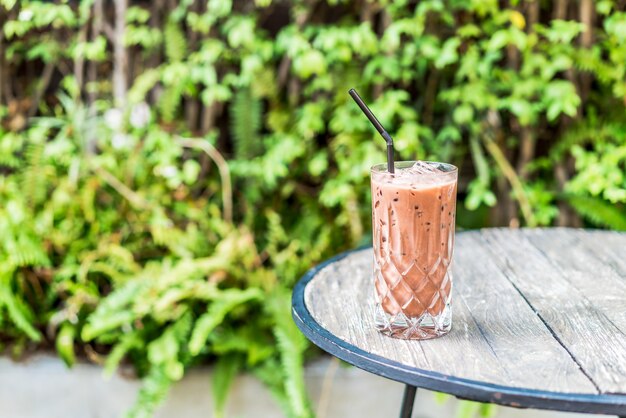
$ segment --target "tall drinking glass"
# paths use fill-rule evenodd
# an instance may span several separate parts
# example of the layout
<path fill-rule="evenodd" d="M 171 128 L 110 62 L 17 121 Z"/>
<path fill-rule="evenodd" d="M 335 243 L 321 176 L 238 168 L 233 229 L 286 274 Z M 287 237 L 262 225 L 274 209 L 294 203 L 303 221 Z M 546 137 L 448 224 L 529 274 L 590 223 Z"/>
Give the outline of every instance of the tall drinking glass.
<path fill-rule="evenodd" d="M 377 330 L 391 336 L 404 339 L 428 339 L 446 334 L 451 328 L 451 301 L 452 279 L 449 271 L 454 245 L 455 217 L 458 171 L 456 167 L 447 163 L 431 162 L 400 161 L 395 163 L 395 174 L 388 173 L 386 163 L 372 166 L 371 177 L 375 293 L 376 297 L 375 322 Z"/>

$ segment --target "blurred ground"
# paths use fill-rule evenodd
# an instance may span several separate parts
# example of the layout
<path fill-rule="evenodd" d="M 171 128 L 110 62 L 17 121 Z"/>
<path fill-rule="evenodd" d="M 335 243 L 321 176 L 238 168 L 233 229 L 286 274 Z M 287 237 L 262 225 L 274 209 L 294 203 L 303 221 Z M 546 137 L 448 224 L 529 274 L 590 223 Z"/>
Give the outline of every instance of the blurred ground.
<path fill-rule="evenodd" d="M 18 364 L 5 357 L 0 357 L 0 418 L 117 418 L 133 403 L 140 382 L 117 375 L 108 380 L 103 379 L 101 368 L 88 364 L 79 364 L 69 371 L 58 358 L 47 355 L 38 355 Z M 403 389 L 403 385 L 370 374 L 353 367 L 344 367 L 326 357 L 308 365 L 306 372 L 311 397 L 317 408 L 319 418 L 379 418 L 397 416 Z M 190 372 L 172 391 L 166 403 L 157 414 L 157 418 L 206 418 L 211 416 L 210 381 L 209 376 L 210 370 L 197 369 Z M 226 416 L 235 418 L 263 418 L 284 417 L 276 403 L 265 388 L 251 376 L 241 376 L 232 391 Z M 453 417 L 458 404 L 451 398 L 443 404 L 436 403 L 432 393 L 420 390 L 416 402 L 413 418 L 430 418 Z M 524 410 L 499 407 L 496 418 L 572 418 L 592 417 L 590 415 Z"/>

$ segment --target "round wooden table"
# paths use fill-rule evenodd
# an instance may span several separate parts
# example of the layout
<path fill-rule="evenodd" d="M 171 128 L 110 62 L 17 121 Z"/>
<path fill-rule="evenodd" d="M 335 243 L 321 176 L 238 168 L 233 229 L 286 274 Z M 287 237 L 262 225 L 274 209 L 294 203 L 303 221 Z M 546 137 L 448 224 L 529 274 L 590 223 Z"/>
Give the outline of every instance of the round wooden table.
<path fill-rule="evenodd" d="M 517 407 L 626 416 L 626 234 L 615 232 L 554 228 L 550 229 L 490 229 L 457 233 L 452 267 L 454 286 L 452 299 L 453 325 L 450 333 L 442 338 L 424 341 L 405 341 L 384 336 L 373 328 L 373 306 L 372 249 L 368 248 L 344 253 L 310 270 L 299 282 L 293 292 L 293 317 L 302 332 L 314 343 L 332 355 L 372 373 L 407 384 L 400 417 L 410 417 L 417 387 L 448 393 L 460 398 Z"/>

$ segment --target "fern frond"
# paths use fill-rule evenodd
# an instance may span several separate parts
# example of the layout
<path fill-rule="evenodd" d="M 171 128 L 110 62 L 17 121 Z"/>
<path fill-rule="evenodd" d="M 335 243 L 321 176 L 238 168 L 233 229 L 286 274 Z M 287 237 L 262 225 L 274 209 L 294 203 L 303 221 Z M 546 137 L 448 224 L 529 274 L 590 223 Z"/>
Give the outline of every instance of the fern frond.
<path fill-rule="evenodd" d="M 285 390 L 289 403 L 290 408 L 295 417 L 312 417 L 304 382 L 304 376 L 303 351 L 298 347 L 299 337 L 294 339 L 294 335 L 283 329 L 276 327 L 274 333 L 280 353 L 281 367 L 285 376 Z"/>
<path fill-rule="evenodd" d="M 259 133 L 262 125 L 262 108 L 261 101 L 252 94 L 250 88 L 241 88 L 235 95 L 230 108 L 230 132 L 234 140 L 235 154 L 236 158 L 242 160 L 252 158 L 261 154 L 263 150 L 262 144 Z"/>
<path fill-rule="evenodd" d="M 166 25 L 164 32 L 165 55 L 169 63 L 182 61 L 187 55 L 187 43 L 185 36 L 178 23 L 171 18 Z"/>
<path fill-rule="evenodd" d="M 108 277 L 114 282 L 122 282 L 127 277 L 121 271 L 114 266 L 106 262 L 95 262 L 90 266 L 89 273 L 101 273 Z"/>
<path fill-rule="evenodd" d="M 43 157 L 45 147 L 45 143 L 32 143 L 27 146 L 25 153 L 25 167 L 22 173 L 21 180 L 21 184 L 25 197 L 26 202 L 31 207 L 43 201 L 46 197 L 45 168 Z"/>
<path fill-rule="evenodd" d="M 244 290 L 234 289 L 229 289 L 221 292 L 219 297 L 209 306 L 208 311 L 197 320 L 190 339 L 189 346 L 189 350 L 192 355 L 196 355 L 200 353 L 206 342 L 211 332 L 220 324 L 224 321 L 225 316 L 237 306 L 255 299 L 260 300 L 263 296 L 262 291 L 256 288 L 249 288 Z"/>
<path fill-rule="evenodd" d="M 94 179 L 94 180 L 86 182 L 83 188 L 79 192 L 78 200 L 83 213 L 84 217 L 87 222 L 94 222 L 96 218 L 96 193 L 99 186 L 99 182 Z"/>
<path fill-rule="evenodd" d="M 182 258 L 187 258 L 191 257 L 192 253 L 186 246 L 188 240 L 185 233 L 179 229 L 175 227 L 174 222 L 161 210 L 155 210 L 149 222 L 149 228 L 155 243 L 162 246 L 166 247 L 174 253 Z"/>
<path fill-rule="evenodd" d="M 146 377 L 142 380 L 142 386 L 139 391 L 137 399 L 131 410 L 126 414 L 126 418 L 149 418 L 153 417 L 155 410 L 165 399 L 173 382 L 166 374 L 164 367 L 159 367 L 153 366 Z"/>
<path fill-rule="evenodd" d="M 117 368 L 124 357 L 130 350 L 141 347 L 144 345 L 143 341 L 136 331 L 127 333 L 122 336 L 119 341 L 113 348 L 106 360 L 104 366 L 104 372 L 106 376 L 111 376 L 116 368 Z"/>
<path fill-rule="evenodd" d="M 283 411 L 291 411 L 291 408 L 289 400 L 285 390 L 285 383 L 283 380 L 283 373 L 276 372 L 282 370 L 279 363 L 275 358 L 270 358 L 259 366 L 255 367 L 252 371 L 257 378 L 262 382 L 263 382 L 279 405 Z"/>
<path fill-rule="evenodd" d="M 85 325 L 82 330 L 81 337 L 84 341 L 89 341 L 106 332 L 133 321 L 137 317 L 136 313 L 132 312 L 129 308 L 133 301 L 139 296 L 146 286 L 146 282 L 138 278 L 128 282 L 122 287 L 109 294 L 100 304 L 94 313 L 89 316 Z"/>
<path fill-rule="evenodd" d="M 19 231 L 18 229 L 16 238 L 12 240 L 8 237 L 4 243 L 6 249 L 9 254 L 9 262 L 16 267 L 33 266 L 50 266 L 50 261 L 47 254 L 43 248 L 40 239 L 30 236 L 26 230 Z"/>
<path fill-rule="evenodd" d="M 553 147 L 550 151 L 550 158 L 554 161 L 558 161 L 571 150 L 574 145 L 581 145 L 586 143 L 604 141 L 617 135 L 621 135 L 620 132 L 622 128 L 620 123 L 610 119 L 604 120 L 600 123 L 579 123 L 569 129 Z"/>
<path fill-rule="evenodd" d="M 83 327 L 81 334 L 82 340 L 89 341 L 107 332 L 118 328 L 124 325 L 129 324 L 136 318 L 132 311 L 124 310 L 126 311 L 113 312 L 106 316 L 102 315 L 95 320 L 92 320 Z"/>
<path fill-rule="evenodd" d="M 598 226 L 602 226 L 621 231 L 626 231 L 626 209 L 617 205 L 608 202 L 598 197 L 575 195 L 566 195 L 565 197 L 568 202 L 581 216 Z"/>
<path fill-rule="evenodd" d="M 82 259 L 77 275 L 79 281 L 85 282 L 89 273 L 97 272 L 102 273 L 107 276 L 115 282 L 120 282 L 132 273 L 140 273 L 141 267 L 135 261 L 132 252 L 116 243 L 105 240 L 101 241 L 96 250 L 85 253 Z"/>
<path fill-rule="evenodd" d="M 304 362 L 303 355 L 308 343 L 291 319 L 291 308 L 289 292 L 281 289 L 276 291 L 270 299 L 268 306 L 275 322 L 273 332 L 276 338 L 280 356 L 280 365 L 285 378 L 284 385 L 290 409 L 295 418 L 312 417 L 312 412 L 306 391 L 304 380 Z"/>
<path fill-rule="evenodd" d="M 187 310 L 175 323 L 171 325 L 164 331 L 160 337 L 153 341 L 147 346 L 148 358 L 152 365 L 158 367 L 162 367 L 169 379 L 175 381 L 182 378 L 186 361 L 189 357 L 186 352 L 186 342 L 192 327 L 192 314 Z"/>
<path fill-rule="evenodd" d="M 138 75 L 128 93 L 128 98 L 131 103 L 137 103 L 144 100 L 151 89 L 158 83 L 161 78 L 161 73 L 158 69 L 153 68 L 149 69 L 145 69 L 140 75 Z"/>
<path fill-rule="evenodd" d="M 152 304 L 152 308 L 153 316 L 157 319 L 168 317 L 168 313 L 175 309 L 182 301 L 183 303 L 188 299 L 206 300 L 207 301 L 216 299 L 221 294 L 214 283 L 198 280 L 189 280 L 164 291 Z"/>
<path fill-rule="evenodd" d="M 184 92 L 184 83 L 180 80 L 175 80 L 172 84 L 166 85 L 161 97 L 159 98 L 158 107 L 162 117 L 165 122 L 173 122 L 176 117 L 177 113 L 181 106 Z"/>
<path fill-rule="evenodd" d="M 11 154 L 4 154 L 0 153 L 0 166 L 2 166 L 14 169 L 19 167 L 20 165 L 20 161 L 18 158 Z"/>
<path fill-rule="evenodd" d="M 214 406 L 214 416 L 217 418 L 223 418 L 227 399 L 231 387 L 238 372 L 241 368 L 244 360 L 240 354 L 229 354 L 231 355 L 220 356 L 217 361 L 213 374 L 212 383 L 211 387 L 212 391 Z"/>
<path fill-rule="evenodd" d="M 211 333 L 208 340 L 211 347 L 211 351 L 218 355 L 227 355 L 233 352 L 245 353 L 247 356 L 247 365 L 251 367 L 259 365 L 275 354 L 277 350 L 270 336 L 262 329 L 253 325 L 244 325 L 233 329 L 225 327 Z"/>
<path fill-rule="evenodd" d="M 139 264 L 135 260 L 132 252 L 126 248 L 118 244 L 108 242 L 104 248 L 99 249 L 100 254 L 106 255 L 108 263 L 114 266 L 118 270 L 126 272 L 138 272 L 140 268 Z"/>
<path fill-rule="evenodd" d="M 14 273 L 14 269 L 9 269 L 5 268 L 0 273 L 0 308 L 4 307 L 11 322 L 20 330 L 33 341 L 38 342 L 41 340 L 41 335 L 35 327 L 35 316 L 27 304 L 22 301 L 21 298 L 12 291 L 10 283 Z"/>

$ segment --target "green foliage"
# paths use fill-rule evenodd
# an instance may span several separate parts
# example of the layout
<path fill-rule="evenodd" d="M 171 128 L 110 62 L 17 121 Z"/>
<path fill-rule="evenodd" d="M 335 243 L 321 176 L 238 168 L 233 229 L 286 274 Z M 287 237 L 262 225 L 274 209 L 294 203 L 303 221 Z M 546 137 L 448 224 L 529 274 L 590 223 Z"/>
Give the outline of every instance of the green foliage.
<path fill-rule="evenodd" d="M 289 294 L 281 294 L 281 291 L 277 291 L 265 302 L 269 312 L 275 322 L 273 329 L 280 351 L 280 363 L 285 382 L 286 394 L 292 417 L 305 417 L 312 416 L 305 390 L 304 381 L 303 354 L 307 346 L 307 341 L 297 328 L 295 324 L 291 319 L 291 307 Z"/>
<path fill-rule="evenodd" d="M 153 416 L 156 408 L 165 398 L 172 384 L 172 380 L 167 375 L 163 367 L 153 367 L 143 380 L 143 384 L 138 394 L 137 400 L 132 408 L 126 415 L 127 418 L 147 418 Z"/>
<path fill-rule="evenodd" d="M 181 62 L 187 55 L 187 45 L 184 34 L 180 28 L 178 22 L 173 20 L 169 20 L 165 27 L 164 34 L 164 38 L 165 54 L 168 62 Z"/>
<path fill-rule="evenodd" d="M 301 371 L 307 344 L 289 317 L 289 289 L 308 267 L 333 254 L 367 241 L 370 221 L 369 168 L 385 159 L 382 142 L 345 92 L 356 86 L 395 139 L 397 159 L 432 159 L 449 161 L 461 167 L 459 224 L 473 227 L 508 224 L 544 225 L 577 221 L 558 209 L 568 204 L 587 224 L 624 230 L 626 197 L 626 127 L 624 123 L 626 88 L 626 14 L 613 1 L 597 1 L 592 39 L 577 7 L 555 20 L 556 2 L 469 2 L 434 0 L 415 2 L 367 1 L 357 7 L 349 2 L 194 1 L 130 4 L 120 32 L 113 13 L 102 13 L 91 0 L 75 2 L 3 1 L 3 93 L 0 105 L 0 340 L 18 352 L 31 344 L 53 345 L 69 365 L 82 350 L 76 348 L 88 343 L 107 354 L 105 370 L 110 375 L 121 362 L 130 362 L 145 382 L 130 416 L 150 416 L 185 370 L 199 363 L 218 361 L 213 388 L 217 414 L 223 414 L 228 387 L 237 371 L 250 370 L 268 386 L 290 417 L 311 416 Z M 486 408 L 464 403 L 463 414 L 488 413 Z M 127 84 L 126 108 L 112 97 Z M 192 148 L 179 137 L 197 137 Z"/>
<path fill-rule="evenodd" d="M 214 416 L 217 418 L 222 418 L 224 415 L 224 411 L 229 391 L 239 370 L 242 366 L 242 357 L 239 355 L 234 355 L 232 354 L 219 357 L 215 367 L 211 387 L 212 385 L 212 394 L 215 405 L 214 410 Z"/>
<path fill-rule="evenodd" d="M 75 358 L 74 345 L 75 340 L 76 328 L 72 324 L 66 323 L 61 326 L 56 339 L 56 349 L 60 356 L 68 366 L 72 366 L 75 362 Z"/>
<path fill-rule="evenodd" d="M 570 195 L 565 198 L 575 210 L 595 225 L 621 231 L 626 231 L 626 209 L 622 206 L 617 206 L 609 203 L 597 197 L 587 196 Z"/>
<path fill-rule="evenodd" d="M 233 98 L 230 121 L 230 131 L 233 139 L 235 150 L 235 156 L 237 159 L 246 160 L 260 155 L 262 150 L 262 144 L 259 132 L 262 125 L 262 111 L 261 102 L 253 96 L 250 90 L 246 88 L 238 91 Z"/>
<path fill-rule="evenodd" d="M 263 265 L 253 235 L 245 225 L 236 226 L 222 219 L 220 193 L 209 199 L 203 194 L 220 186 L 220 176 L 201 177 L 198 151 L 185 151 L 180 141 L 156 127 L 137 134 L 142 136 L 133 148 L 114 144 L 116 132 L 105 127 L 106 117 L 93 125 L 103 133 L 96 140 L 97 154 L 86 154 L 86 148 L 75 147 L 83 120 L 65 117 L 63 108 L 55 118 L 42 119 L 18 136 L 27 145 L 29 138 L 37 138 L 42 126 L 51 133 L 48 140 L 25 147 L 25 158 L 1 180 L 0 197 L 7 204 L 0 207 L 1 255 L 0 288 L 0 312 L 4 326 L 1 336 L 18 339 L 23 335 L 38 343 L 42 338 L 40 330 L 47 326 L 53 333 L 57 350 L 67 364 L 75 363 L 75 345 L 89 342 L 110 349 L 104 372 L 110 374 L 125 358 L 133 362 L 145 382 L 129 417 L 149 416 L 166 396 L 168 388 L 193 364 L 222 356 L 214 389 L 217 407 L 222 411 L 226 397 L 225 385 L 235 372 L 288 358 L 290 364 L 302 368 L 302 357 L 306 344 L 295 328 L 285 332 L 284 319 L 262 307 L 267 294 L 279 294 L 284 307 L 290 300 L 272 267 Z M 293 397 L 294 402 L 284 404 L 293 416 L 308 416 L 302 372 L 295 370 L 274 389 Z M 264 244 L 278 255 L 286 237 L 272 235 Z M 225 366 L 227 359 L 238 359 L 235 369 Z M 292 347 L 294 330 L 299 346 Z M 23 193 L 27 189 L 38 193 Z"/>
<path fill-rule="evenodd" d="M 33 326 L 34 316 L 29 306 L 25 304 L 23 300 L 12 291 L 10 282 L 11 276 L 13 272 L 5 269 L 0 276 L 0 305 L 6 312 L 8 318 L 18 330 L 32 340 L 36 342 L 41 341 L 41 336 L 38 330 Z"/>
<path fill-rule="evenodd" d="M 207 312 L 201 315 L 198 319 L 191 335 L 189 342 L 189 349 L 192 354 L 197 354 L 203 349 L 210 334 L 216 327 L 224 321 L 225 316 L 239 305 L 249 303 L 254 300 L 260 300 L 263 294 L 258 288 L 249 288 L 245 290 L 231 289 L 223 291 L 210 306 Z"/>
<path fill-rule="evenodd" d="M 459 400 L 455 413 L 455 418 L 490 418 L 495 416 L 498 407 L 494 404 L 473 402 L 465 400 Z M 435 392 L 435 401 L 440 404 L 446 402 L 453 397 L 444 393 Z"/>

